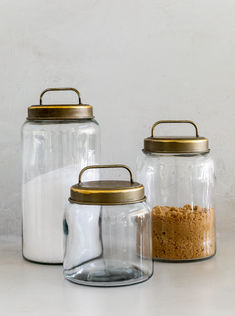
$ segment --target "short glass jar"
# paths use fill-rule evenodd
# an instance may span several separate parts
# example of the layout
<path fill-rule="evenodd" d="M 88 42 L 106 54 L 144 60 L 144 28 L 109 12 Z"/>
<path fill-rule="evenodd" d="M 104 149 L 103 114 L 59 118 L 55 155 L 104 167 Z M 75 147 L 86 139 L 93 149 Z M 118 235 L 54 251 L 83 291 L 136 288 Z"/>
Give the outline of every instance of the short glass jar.
<path fill-rule="evenodd" d="M 116 286 L 129 285 L 145 281 L 151 277 L 153 272 L 152 252 L 151 219 L 151 212 L 145 201 L 144 188 L 141 184 L 132 181 L 132 174 L 129 168 L 123 165 L 101 165 L 99 166 L 90 166 L 83 169 L 79 176 L 79 183 L 71 187 L 71 193 L 70 202 L 65 212 L 64 229 L 66 240 L 66 248 L 64 260 L 64 275 L 67 280 L 80 284 L 95 286 Z M 110 181 L 104 180 L 84 182 L 81 181 L 82 174 L 86 171 L 95 168 L 124 168 L 128 170 L 130 174 L 130 181 L 124 181 L 116 180 Z"/>
<path fill-rule="evenodd" d="M 144 140 L 144 148 L 143 153 L 137 160 L 137 180 L 144 184 L 148 202 L 152 210 L 152 227 L 153 249 L 153 258 L 166 261 L 188 261 L 209 258 L 214 255 L 216 251 L 215 240 L 215 214 L 214 191 L 215 180 L 214 163 L 209 153 L 208 143 L 208 139 L 203 137 L 199 137 L 197 125 L 190 121 L 157 121 L 152 128 L 152 135 Z M 196 136 L 190 137 L 169 136 L 161 137 L 154 136 L 154 128 L 163 123 L 191 123 L 195 128 L 196 132 Z"/>
<path fill-rule="evenodd" d="M 27 120 L 24 124 L 22 130 L 23 181 L 22 186 L 22 199 L 23 217 L 22 221 L 23 241 L 23 256 L 28 260 L 35 262 L 50 264 L 58 264 L 63 262 L 64 248 L 63 222 L 64 214 L 64 208 L 66 204 L 71 184 L 76 180 L 76 174 L 84 167 L 88 164 L 94 164 L 99 162 L 100 154 L 100 129 L 98 124 L 94 119 L 92 105 L 82 104 L 79 91 L 73 88 L 53 88 L 44 90 L 41 94 L 40 99 L 40 105 L 29 106 Z M 68 91 L 74 91 L 78 97 L 78 104 L 62 104 L 46 105 L 42 104 L 42 98 L 46 92 L 55 91 Z"/>

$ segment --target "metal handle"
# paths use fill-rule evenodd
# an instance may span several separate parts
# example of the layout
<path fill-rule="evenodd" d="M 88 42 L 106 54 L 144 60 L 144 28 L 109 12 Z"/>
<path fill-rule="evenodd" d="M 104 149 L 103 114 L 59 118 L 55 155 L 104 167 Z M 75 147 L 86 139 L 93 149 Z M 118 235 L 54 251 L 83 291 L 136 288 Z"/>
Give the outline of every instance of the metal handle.
<path fill-rule="evenodd" d="M 152 125 L 151 133 L 151 137 L 154 137 L 154 135 L 153 135 L 155 127 L 160 124 L 165 123 L 187 123 L 192 124 L 195 128 L 196 133 L 196 137 L 199 137 L 198 131 L 198 127 L 197 126 L 193 121 L 185 120 L 163 120 L 155 122 L 153 126 Z"/>
<path fill-rule="evenodd" d="M 41 93 L 40 98 L 40 105 L 42 105 L 42 98 L 44 94 L 50 91 L 73 91 L 77 94 L 79 103 L 78 103 L 79 105 L 82 104 L 81 101 L 80 93 L 77 89 L 68 87 L 69 88 L 65 87 L 67 88 L 50 88 L 46 89 Z"/>
<path fill-rule="evenodd" d="M 133 177 L 132 172 L 129 168 L 128 166 L 120 164 L 115 164 L 117 165 L 94 165 L 88 166 L 84 168 L 80 171 L 79 178 L 79 184 L 81 183 L 81 179 L 84 172 L 89 169 L 93 169 L 110 168 L 123 168 L 127 170 L 129 172 L 130 176 L 130 182 L 133 183 Z"/>

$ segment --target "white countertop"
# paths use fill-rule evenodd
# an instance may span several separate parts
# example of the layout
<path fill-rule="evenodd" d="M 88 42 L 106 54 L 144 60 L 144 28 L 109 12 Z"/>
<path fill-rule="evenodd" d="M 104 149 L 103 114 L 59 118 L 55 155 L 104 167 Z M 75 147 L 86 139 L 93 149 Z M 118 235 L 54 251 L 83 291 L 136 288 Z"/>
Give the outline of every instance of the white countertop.
<path fill-rule="evenodd" d="M 0 237 L 0 316 L 19 316 L 23 315 L 40 316 L 80 315 L 85 316 L 93 315 L 97 316 L 154 315 L 164 316 L 191 315 L 235 315 L 235 248 L 234 244 L 235 236 L 235 225 L 234 216 L 231 216 L 227 225 L 221 226 L 217 236 L 217 255 L 210 260 L 190 263 L 155 263 L 155 273 L 151 279 L 143 283 L 126 287 L 112 288 L 98 288 L 76 285 L 63 279 L 62 266 L 50 266 L 30 263 L 24 260 L 21 255 L 21 243 L 18 237 Z"/>

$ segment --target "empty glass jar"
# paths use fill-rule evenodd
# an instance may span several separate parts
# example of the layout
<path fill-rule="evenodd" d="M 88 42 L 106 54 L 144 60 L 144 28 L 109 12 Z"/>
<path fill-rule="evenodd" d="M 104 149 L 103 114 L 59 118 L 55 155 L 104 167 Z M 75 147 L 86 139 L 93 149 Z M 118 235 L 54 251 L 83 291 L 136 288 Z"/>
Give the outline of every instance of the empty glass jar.
<path fill-rule="evenodd" d="M 71 194 L 70 201 L 65 213 L 64 230 L 66 238 L 66 248 L 64 260 L 64 277 L 70 281 L 81 284 L 95 286 L 115 286 L 128 285 L 144 281 L 151 277 L 153 272 L 152 255 L 151 218 L 151 213 L 145 201 L 144 190 L 144 186 L 132 180 L 132 174 L 129 168 L 123 165 L 102 165 L 100 166 L 90 166 L 83 169 L 79 176 L 79 183 L 71 187 Z M 130 181 L 120 181 L 116 180 L 108 181 L 96 181 L 82 182 L 81 178 L 85 171 L 96 168 L 120 168 L 120 167 L 128 170 L 130 174 Z"/>
<path fill-rule="evenodd" d="M 214 192 L 215 177 L 213 161 L 209 154 L 208 139 L 203 137 L 199 137 L 197 125 L 190 121 L 157 121 L 152 128 L 152 135 L 144 140 L 144 147 L 143 154 L 137 159 L 137 180 L 144 184 L 148 202 L 152 209 L 153 253 L 153 258 L 168 261 L 183 261 L 203 259 L 208 258 L 214 255 L 216 250 L 215 245 L 215 215 Z M 162 137 L 158 136 L 154 136 L 154 128 L 163 123 L 188 123 L 193 125 L 197 135 L 192 137 L 182 136 L 168 136 Z"/>
<path fill-rule="evenodd" d="M 100 147 L 100 135 L 99 126 L 93 117 L 93 110 L 91 105 L 82 104 L 79 91 L 73 88 L 54 88 L 43 91 L 40 97 L 40 105 L 32 106 L 28 107 L 28 118 L 22 129 L 23 171 L 22 199 L 23 207 L 23 256 L 27 259 L 35 262 L 56 264 L 54 263 L 62 263 L 64 253 L 63 228 L 64 208 L 66 204 L 71 184 L 76 181 L 76 175 L 82 168 L 88 164 L 99 163 Z M 78 104 L 66 104 L 42 105 L 42 96 L 49 91 L 60 91 L 69 90 L 76 92 L 78 99 Z"/>

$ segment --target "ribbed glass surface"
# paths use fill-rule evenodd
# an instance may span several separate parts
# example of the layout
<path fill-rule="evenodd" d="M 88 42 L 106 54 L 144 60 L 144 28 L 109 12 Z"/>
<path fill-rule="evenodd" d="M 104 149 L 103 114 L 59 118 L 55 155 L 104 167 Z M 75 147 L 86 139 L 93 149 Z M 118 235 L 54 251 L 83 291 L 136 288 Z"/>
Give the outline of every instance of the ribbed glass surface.
<path fill-rule="evenodd" d="M 143 153 L 138 157 L 137 164 L 137 180 L 144 184 L 147 201 L 152 208 L 153 258 L 164 260 L 177 261 L 197 260 L 212 257 L 215 253 L 215 211 L 214 192 L 215 180 L 214 163 L 209 154 L 198 154 L 194 155 L 190 154 L 181 155 L 167 154 L 147 154 Z"/>
<path fill-rule="evenodd" d="M 22 129 L 23 149 L 23 184 L 22 188 L 23 218 L 23 255 L 28 259 L 33 261 L 49 263 L 62 263 L 64 252 L 63 245 L 63 234 L 62 225 L 64 213 L 64 207 L 70 195 L 70 186 L 78 182 L 78 175 L 81 169 L 90 164 L 96 164 L 99 162 L 100 150 L 100 134 L 98 124 L 92 120 L 83 120 L 79 121 L 48 121 L 26 122 Z M 85 178 L 91 180 L 95 179 L 96 174 L 94 171 L 85 173 Z"/>

